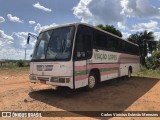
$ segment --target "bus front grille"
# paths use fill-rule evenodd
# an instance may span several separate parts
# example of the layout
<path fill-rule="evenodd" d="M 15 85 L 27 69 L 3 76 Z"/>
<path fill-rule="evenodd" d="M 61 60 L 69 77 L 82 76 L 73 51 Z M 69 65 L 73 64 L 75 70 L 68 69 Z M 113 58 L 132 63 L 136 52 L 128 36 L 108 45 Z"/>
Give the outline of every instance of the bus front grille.
<path fill-rule="evenodd" d="M 37 77 L 38 80 L 49 81 L 49 78 L 45 77 Z"/>
<path fill-rule="evenodd" d="M 37 65 L 37 71 L 52 71 L 53 67 L 53 65 Z"/>

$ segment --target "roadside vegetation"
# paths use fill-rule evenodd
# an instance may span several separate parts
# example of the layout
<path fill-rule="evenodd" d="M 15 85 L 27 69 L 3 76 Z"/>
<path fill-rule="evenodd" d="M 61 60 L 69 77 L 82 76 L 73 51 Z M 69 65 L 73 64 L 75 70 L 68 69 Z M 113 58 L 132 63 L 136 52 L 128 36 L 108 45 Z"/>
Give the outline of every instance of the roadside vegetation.
<path fill-rule="evenodd" d="M 0 71 L 18 71 L 16 72 L 21 71 L 29 71 L 29 62 L 26 62 L 22 60 L 17 60 L 19 61 L 10 62 L 6 61 L 2 63 L 1 63 L 0 67 Z"/>
<path fill-rule="evenodd" d="M 145 77 L 154 78 L 160 78 L 160 69 L 148 69 L 144 67 L 141 67 L 141 71 L 137 73 L 133 73 L 133 76 Z"/>

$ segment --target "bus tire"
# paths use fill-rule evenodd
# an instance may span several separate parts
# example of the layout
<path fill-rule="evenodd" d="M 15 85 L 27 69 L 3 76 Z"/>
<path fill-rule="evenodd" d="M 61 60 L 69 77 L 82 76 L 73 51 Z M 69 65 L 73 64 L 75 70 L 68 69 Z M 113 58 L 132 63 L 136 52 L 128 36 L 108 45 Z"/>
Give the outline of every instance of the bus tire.
<path fill-rule="evenodd" d="M 130 68 L 129 67 L 128 72 L 127 78 L 128 80 L 132 78 L 131 77 L 132 72 Z"/>
<path fill-rule="evenodd" d="M 89 90 L 87 91 L 92 90 L 96 88 L 97 80 L 95 74 L 92 72 L 91 72 L 88 78 L 88 86 L 87 84 L 86 89 Z"/>

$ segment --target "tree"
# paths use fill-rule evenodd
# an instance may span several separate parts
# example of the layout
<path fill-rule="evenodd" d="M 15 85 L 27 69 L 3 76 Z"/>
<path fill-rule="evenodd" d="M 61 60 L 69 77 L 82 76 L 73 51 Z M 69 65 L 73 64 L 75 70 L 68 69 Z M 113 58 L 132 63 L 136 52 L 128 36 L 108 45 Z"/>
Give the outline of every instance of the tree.
<path fill-rule="evenodd" d="M 158 50 L 160 50 L 160 39 L 159 39 L 157 47 L 158 47 Z"/>
<path fill-rule="evenodd" d="M 25 63 L 23 60 L 18 60 L 20 61 L 16 61 L 18 62 L 16 63 L 18 67 L 24 67 Z"/>
<path fill-rule="evenodd" d="M 145 57 L 146 58 L 148 53 L 152 53 L 154 49 L 155 51 L 156 47 L 156 44 L 155 46 L 151 45 L 154 43 L 150 41 L 154 41 L 154 39 L 153 32 L 143 31 L 145 32 L 140 32 L 139 34 L 139 32 L 135 34 L 130 35 L 128 39 L 130 41 L 139 45 L 140 54 L 141 58 L 141 63 L 142 65 L 146 65 L 145 61 Z"/>
<path fill-rule="evenodd" d="M 99 25 L 95 26 L 101 29 L 116 35 L 120 37 L 122 37 L 122 33 L 118 30 L 112 25 L 105 25 L 105 26 L 101 24 Z"/>

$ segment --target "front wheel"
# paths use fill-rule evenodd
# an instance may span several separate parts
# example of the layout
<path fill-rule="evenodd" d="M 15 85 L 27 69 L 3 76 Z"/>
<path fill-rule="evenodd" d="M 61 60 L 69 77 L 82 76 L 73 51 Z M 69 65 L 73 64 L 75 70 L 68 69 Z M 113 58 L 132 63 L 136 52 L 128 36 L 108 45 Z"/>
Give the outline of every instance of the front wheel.
<path fill-rule="evenodd" d="M 93 90 L 96 86 L 96 78 L 94 74 L 92 73 L 91 73 L 88 78 L 88 85 L 86 86 L 87 90 Z"/>

